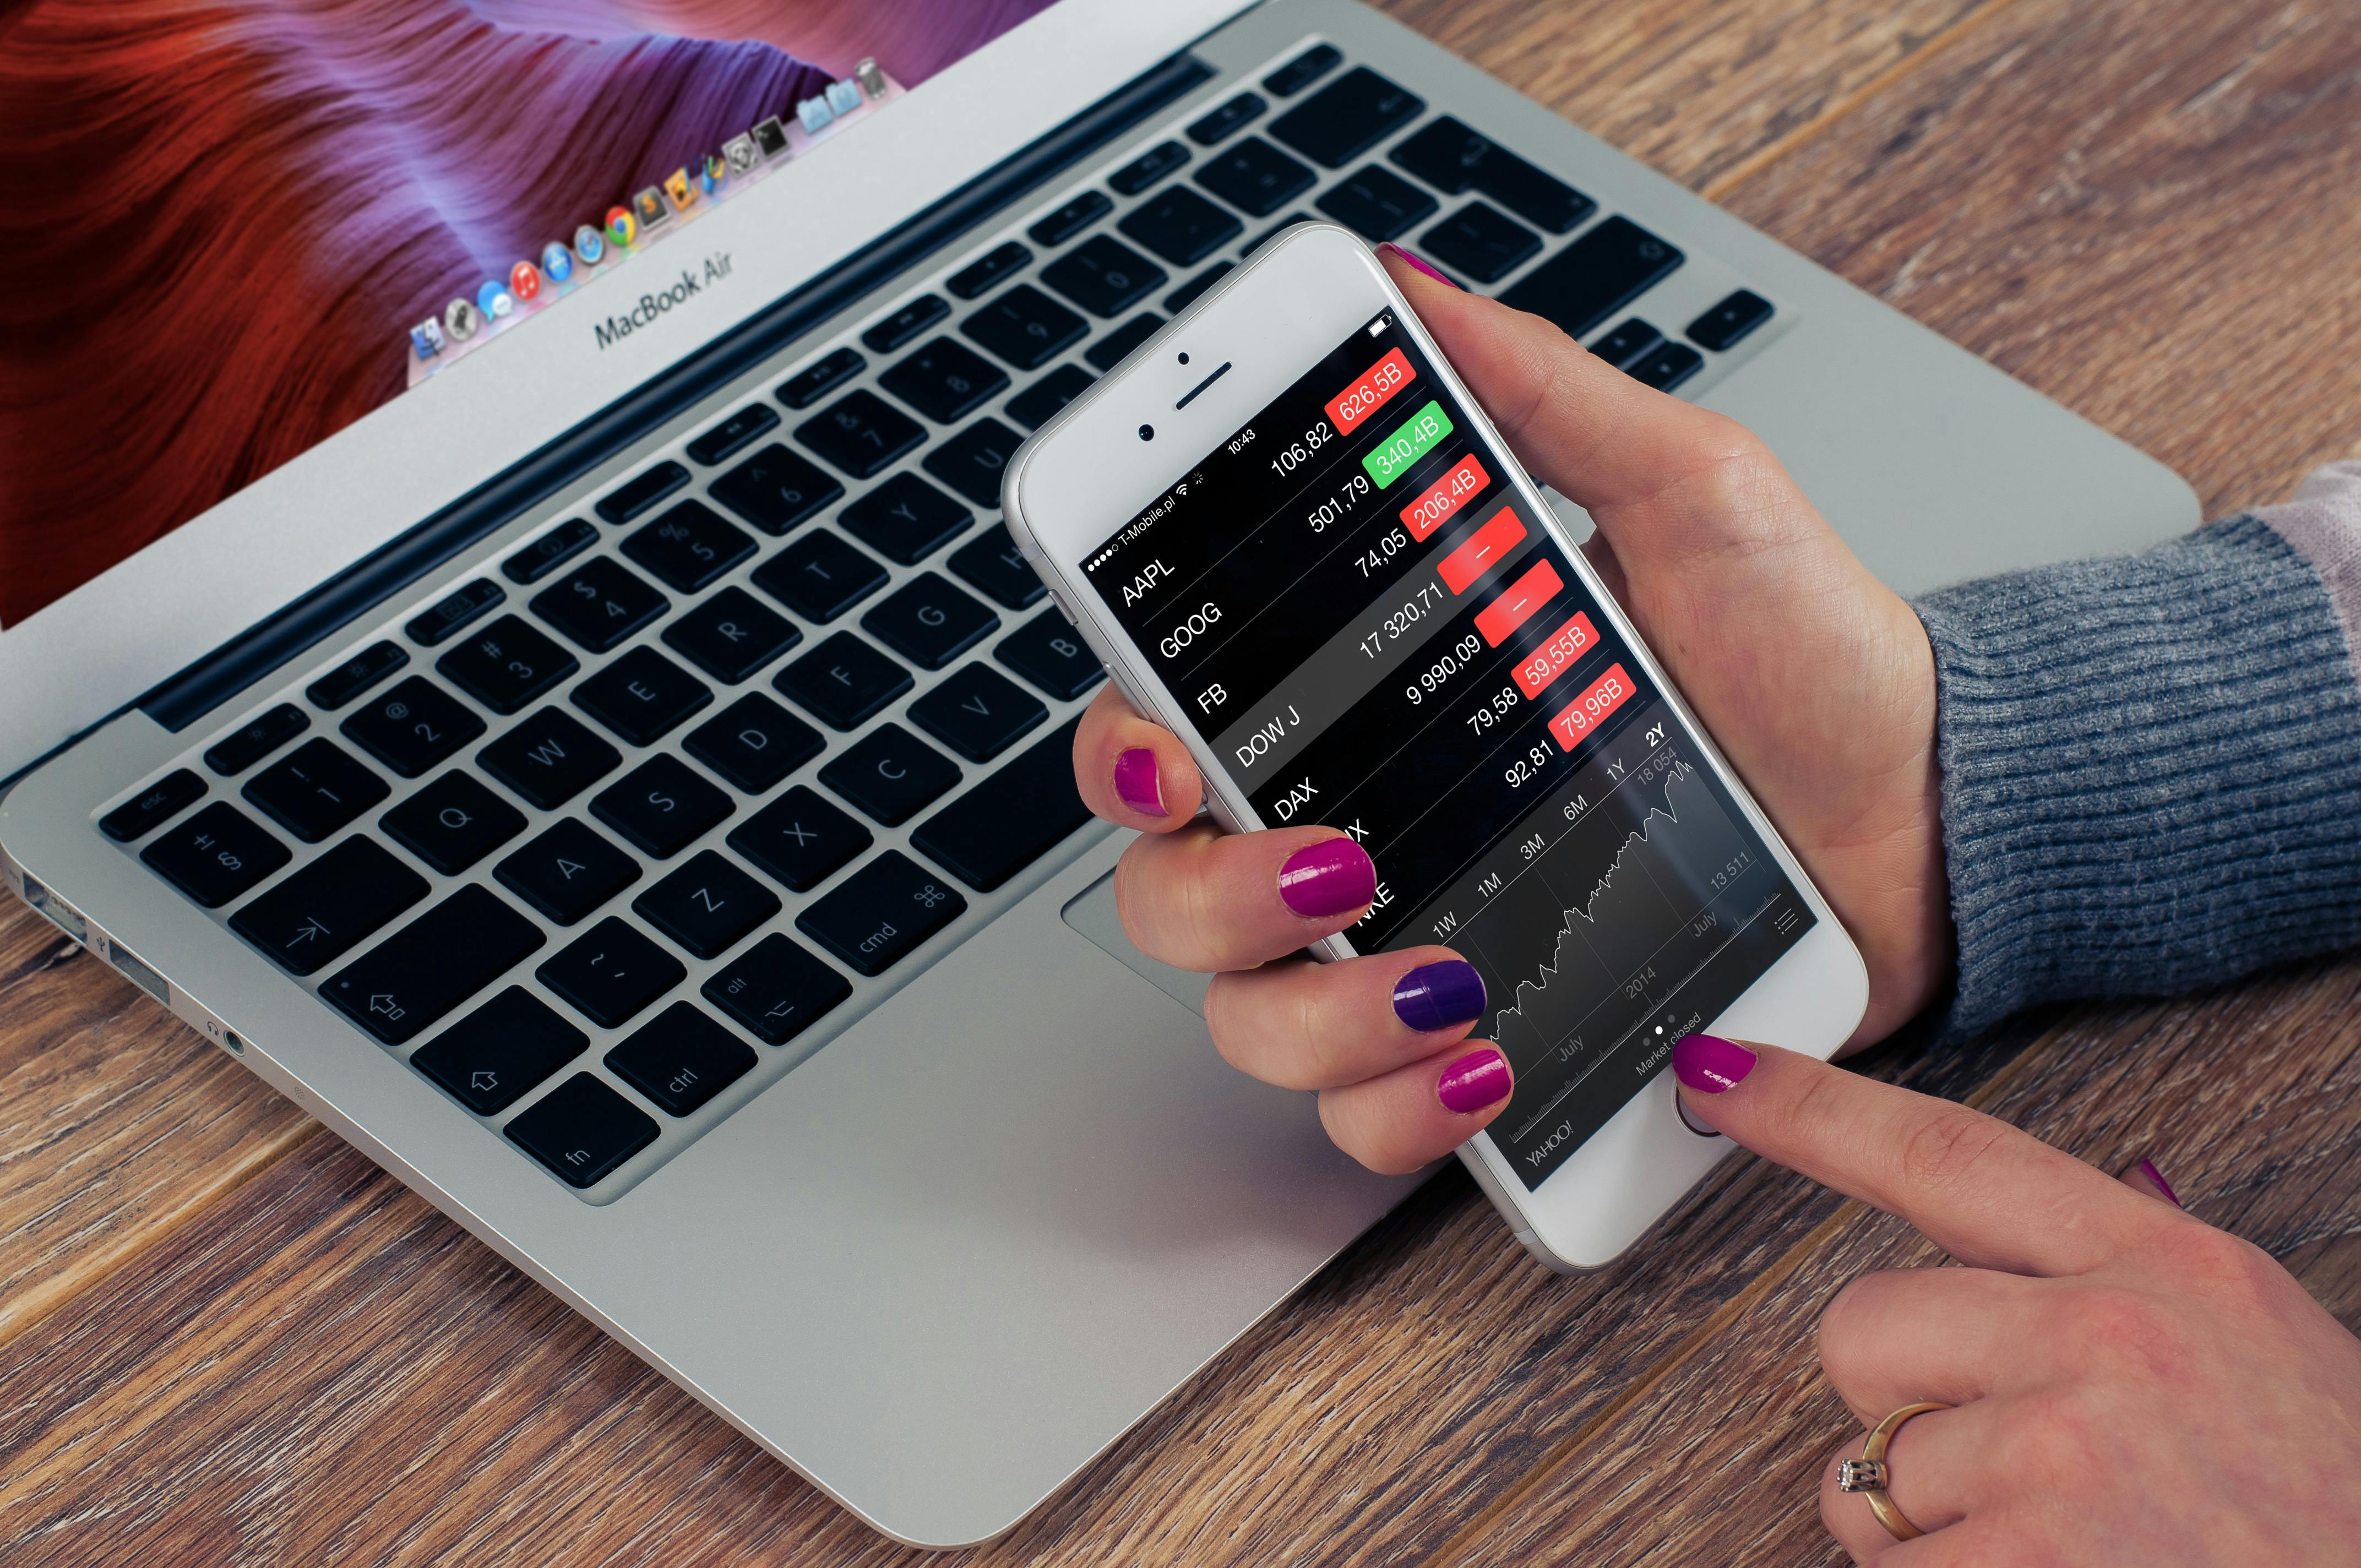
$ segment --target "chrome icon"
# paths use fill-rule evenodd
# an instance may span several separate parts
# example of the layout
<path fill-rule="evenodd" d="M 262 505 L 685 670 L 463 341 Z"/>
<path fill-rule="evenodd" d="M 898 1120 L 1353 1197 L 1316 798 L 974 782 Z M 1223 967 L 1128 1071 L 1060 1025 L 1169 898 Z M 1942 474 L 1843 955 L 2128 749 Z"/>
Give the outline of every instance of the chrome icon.
<path fill-rule="evenodd" d="M 619 247 L 628 247 L 635 240 L 639 228 L 638 222 L 630 208 L 619 205 L 610 209 L 605 219 L 605 231 L 608 240 Z"/>

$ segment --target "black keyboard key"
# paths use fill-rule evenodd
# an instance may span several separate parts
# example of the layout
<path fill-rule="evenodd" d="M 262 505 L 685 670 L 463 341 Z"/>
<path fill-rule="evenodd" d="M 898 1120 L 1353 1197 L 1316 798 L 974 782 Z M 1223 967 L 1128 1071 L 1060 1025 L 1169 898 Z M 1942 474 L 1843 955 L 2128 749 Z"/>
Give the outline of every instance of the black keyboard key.
<path fill-rule="evenodd" d="M 988 608 L 934 572 L 919 574 L 863 615 L 862 627 L 887 646 L 927 669 L 941 669 L 999 626 L 999 618 Z"/>
<path fill-rule="evenodd" d="M 314 738 L 248 780 L 241 794 L 302 841 L 315 844 L 344 828 L 390 795 L 390 787 L 374 773 L 325 738 Z"/>
<path fill-rule="evenodd" d="M 1374 242 L 1394 238 L 1437 212 L 1439 204 L 1432 195 L 1379 165 L 1371 164 L 1361 169 L 1322 195 L 1314 203 L 1320 210 Z"/>
<path fill-rule="evenodd" d="M 631 521 L 690 482 L 690 472 L 681 464 L 668 460 L 659 463 L 596 503 L 594 510 L 609 524 L 620 524 Z"/>
<path fill-rule="evenodd" d="M 1291 96 L 1340 63 L 1343 58 L 1341 51 L 1334 45 L 1323 43 L 1311 48 L 1264 79 L 1263 87 L 1279 96 Z"/>
<path fill-rule="evenodd" d="M 1392 150 L 1392 161 L 1447 194 L 1457 195 L 1471 190 L 1492 199 L 1535 225 L 1554 234 L 1565 234 L 1597 210 L 1592 200 L 1448 115 L 1437 118 Z"/>
<path fill-rule="evenodd" d="M 1662 334 L 1649 323 L 1637 317 L 1628 319 L 1591 345 L 1590 353 L 1619 368 L 1625 367 L 1663 341 Z"/>
<path fill-rule="evenodd" d="M 768 404 L 755 403 L 741 409 L 718 424 L 687 443 L 686 450 L 692 460 L 709 467 L 722 462 L 778 425 L 780 417 Z"/>
<path fill-rule="evenodd" d="M 806 409 L 866 367 L 863 356 L 849 347 L 838 347 L 775 389 L 779 400 L 793 410 Z"/>
<path fill-rule="evenodd" d="M 526 817 L 470 774 L 454 770 L 423 787 L 379 818 L 379 827 L 386 834 L 439 873 L 456 876 L 525 828 Z"/>
<path fill-rule="evenodd" d="M 991 530 L 950 554 L 946 563 L 956 575 L 1009 609 L 1026 609 L 1044 597 L 1046 590 L 1038 576 L 1016 544 L 1005 523 L 995 523 Z"/>
<path fill-rule="evenodd" d="M 381 641 L 358 652 L 307 687 L 306 696 L 316 706 L 330 711 L 342 706 L 410 662 L 408 652 L 391 641 Z"/>
<path fill-rule="evenodd" d="M 953 889 L 900 852 L 889 850 L 873 859 L 830 893 L 811 904 L 796 920 L 798 927 L 843 962 L 866 977 L 879 974 L 966 911 L 966 901 Z"/>
<path fill-rule="evenodd" d="M 499 881 L 557 925 L 573 925 L 641 878 L 642 869 L 631 857 L 575 818 L 561 819 L 499 863 L 493 872 Z"/>
<path fill-rule="evenodd" d="M 967 509 L 907 471 L 897 472 L 846 508 L 838 520 L 848 532 L 899 564 L 911 565 L 972 524 L 972 515 Z"/>
<path fill-rule="evenodd" d="M 1184 284 L 1165 296 L 1163 305 L 1166 311 L 1176 314 L 1195 302 L 1235 268 L 1235 263 L 1222 261 L 1209 267 Z"/>
<path fill-rule="evenodd" d="M 606 1054 L 604 1060 L 610 1071 L 673 1117 L 687 1116 L 756 1064 L 756 1052 L 685 1000 L 675 1003 Z"/>
<path fill-rule="evenodd" d="M 343 721 L 341 732 L 404 778 L 423 775 L 484 733 L 482 718 L 423 677 L 412 675 L 379 694 Z"/>
<path fill-rule="evenodd" d="M 1329 169 L 1343 168 L 1418 117 L 1426 106 L 1422 99 L 1366 67 L 1356 67 L 1273 122 L 1269 134 Z"/>
<path fill-rule="evenodd" d="M 752 795 L 766 794 L 793 772 L 826 749 L 823 735 L 760 693 L 749 693 L 684 738 L 683 749 L 740 790 Z"/>
<path fill-rule="evenodd" d="M 960 331 L 999 356 L 1022 369 L 1037 368 L 1082 337 L 1088 330 L 1084 318 L 1028 283 L 1020 283 L 1005 291 L 961 322 Z"/>
<path fill-rule="evenodd" d="M 520 586 L 537 582 L 597 541 L 597 529 L 586 521 L 576 519 L 567 521 L 539 537 L 502 563 L 502 574 Z"/>
<path fill-rule="evenodd" d="M 1244 232 L 1241 221 L 1185 185 L 1167 189 L 1121 219 L 1116 226 L 1126 235 L 1177 267 L 1191 267 Z"/>
<path fill-rule="evenodd" d="M 619 918 L 609 916 L 536 968 L 536 977 L 562 999 L 603 1027 L 618 1027 L 686 977 L 681 961 Z"/>
<path fill-rule="evenodd" d="M 1244 247 L 1241 253 L 1241 258 L 1249 258 L 1265 246 L 1296 224 L 1313 221 L 1309 214 L 1298 211 L 1281 219 Z"/>
<path fill-rule="evenodd" d="M 436 670 L 456 685 L 494 711 L 502 715 L 514 714 L 578 670 L 580 663 L 554 641 L 514 614 L 501 616 L 460 642 L 437 661 Z"/>
<path fill-rule="evenodd" d="M 950 423 L 967 416 L 1010 385 L 1007 375 L 974 351 L 949 337 L 939 337 L 879 375 L 879 385 L 938 422 Z"/>
<path fill-rule="evenodd" d="M 206 765 L 215 773 L 226 776 L 238 773 L 310 727 L 310 716 L 293 704 L 282 703 L 262 713 L 208 749 L 203 756 Z"/>
<path fill-rule="evenodd" d="M 718 681 L 739 684 L 802 640 L 797 627 L 733 584 L 675 620 L 661 633 L 664 642 L 686 656 Z"/>
<path fill-rule="evenodd" d="M 1318 178 L 1311 168 L 1258 137 L 1246 138 L 1209 160 L 1194 176 L 1198 184 L 1254 217 L 1268 217 L 1315 185 Z"/>
<path fill-rule="evenodd" d="M 876 820 L 891 827 L 905 822 L 960 782 L 959 768 L 896 724 L 885 723 L 829 761 L 818 773 L 819 780 Z"/>
<path fill-rule="evenodd" d="M 708 489 L 712 496 L 754 526 L 772 535 L 781 535 L 843 496 L 844 486 L 808 459 L 782 445 L 774 443 L 760 449 L 744 463 L 713 481 Z"/>
<path fill-rule="evenodd" d="M 1111 236 L 1100 234 L 1086 241 L 1042 269 L 1042 281 L 1096 315 L 1112 318 L 1150 294 L 1166 281 L 1168 274 L 1151 260 Z"/>
<path fill-rule="evenodd" d="M 921 444 L 926 436 L 920 425 L 872 392 L 858 389 L 796 429 L 796 439 L 855 477 L 871 477 Z"/>
<path fill-rule="evenodd" d="M 832 620 L 885 583 L 889 577 L 884 568 L 827 530 L 813 532 L 763 564 L 751 575 L 752 583 L 808 620 L 823 623 Z"/>
<path fill-rule="evenodd" d="M 977 891 L 994 891 L 1081 827 L 1091 817 L 1073 784 L 1072 751 L 1078 718 L 1041 739 L 913 831 L 912 844 Z"/>
<path fill-rule="evenodd" d="M 1235 95 L 1187 127 L 1186 135 L 1201 146 L 1213 146 L 1265 112 L 1268 103 L 1258 94 L 1247 91 Z"/>
<path fill-rule="evenodd" d="M 1480 283 L 1496 281 L 1538 254 L 1543 246 L 1539 235 L 1479 200 L 1468 204 L 1421 236 L 1419 243 L 1422 254 Z"/>
<path fill-rule="evenodd" d="M 682 720 L 712 702 L 712 689 L 652 648 L 642 645 L 628 651 L 575 689 L 571 700 L 617 736 L 636 746 L 651 745 Z"/>
<path fill-rule="evenodd" d="M 1088 691 L 1105 676 L 1104 667 L 1062 613 L 1054 609 L 1045 611 L 995 647 L 995 657 L 1054 698 L 1070 701 Z"/>
<path fill-rule="evenodd" d="M 1037 698 L 987 665 L 970 663 L 911 704 L 907 711 L 912 721 L 971 762 L 987 762 L 1048 718 L 1048 708 Z"/>
<path fill-rule="evenodd" d="M 1028 431 L 1037 430 L 1093 383 L 1096 378 L 1074 365 L 1061 365 L 1039 378 L 1005 404 L 1005 412 Z"/>
<path fill-rule="evenodd" d="M 962 300 L 975 299 L 1006 278 L 1028 265 L 1032 258 L 1032 252 L 1020 242 L 1007 241 L 946 280 L 946 286 L 950 292 Z"/>
<path fill-rule="evenodd" d="M 754 540 L 698 500 L 691 499 L 676 505 L 625 540 L 621 552 L 675 590 L 687 595 L 698 592 L 754 553 Z"/>
<path fill-rule="evenodd" d="M 589 560 L 529 601 L 531 609 L 574 641 L 593 652 L 603 652 L 617 645 L 667 610 L 670 602 L 658 591 L 611 559 L 601 556 Z"/>
<path fill-rule="evenodd" d="M 1036 243 L 1047 247 L 1060 246 L 1113 211 L 1114 203 L 1103 192 L 1092 190 L 1083 192 L 1032 225 L 1027 232 Z"/>
<path fill-rule="evenodd" d="M 716 958 L 780 911 L 783 904 L 774 893 L 720 855 L 709 850 L 697 853 L 639 896 L 631 908 L 657 929 L 699 958 Z"/>
<path fill-rule="evenodd" d="M 1148 341 L 1164 323 L 1164 318 L 1153 313 L 1144 313 L 1108 334 L 1086 350 L 1084 357 L 1102 372 L 1111 370 L 1142 344 Z"/>
<path fill-rule="evenodd" d="M 587 1048 L 588 1036 L 523 987 L 511 985 L 412 1054 L 410 1063 L 480 1117 L 497 1114 Z"/>
<path fill-rule="evenodd" d="M 204 795 L 208 787 L 200 775 L 185 768 L 174 771 L 100 819 L 99 828 L 109 838 L 118 842 L 132 842 Z"/>
<path fill-rule="evenodd" d="M 238 897 L 289 862 L 291 853 L 267 831 L 225 802 L 216 802 L 153 840 L 141 854 L 142 861 L 202 905 L 214 909 Z"/>
<path fill-rule="evenodd" d="M 1178 141 L 1167 141 L 1157 146 L 1108 177 L 1108 183 L 1119 195 L 1136 195 L 1186 163 L 1190 154 Z"/>
<path fill-rule="evenodd" d="M 586 1071 L 573 1077 L 511 1122 L 504 1130 L 507 1136 L 569 1185 L 580 1190 L 589 1188 L 658 1138 L 659 1125 L 609 1086 Z"/>
<path fill-rule="evenodd" d="M 1025 438 L 990 416 L 979 420 L 934 449 L 921 462 L 926 470 L 980 508 L 998 508 L 1001 498 L 1001 479 L 1006 465 Z"/>
<path fill-rule="evenodd" d="M 840 731 L 852 729 L 914 685 L 910 673 L 851 633 L 840 631 L 822 641 L 810 652 L 784 668 L 773 682 L 776 689 Z"/>
<path fill-rule="evenodd" d="M 1684 253 L 1620 215 L 1610 216 L 1540 265 L 1500 297 L 1506 304 L 1549 318 L 1569 335 L 1580 338 L 1684 263 Z"/>
<path fill-rule="evenodd" d="M 785 936 L 774 933 L 763 938 L 737 960 L 709 979 L 700 990 L 705 998 L 772 1046 L 783 1045 L 851 994 L 850 984 L 840 974 Z"/>
<path fill-rule="evenodd" d="M 320 995 L 385 1045 L 403 1045 L 546 942 L 542 929 L 480 886 L 466 885 L 354 962 L 321 987 Z"/>
<path fill-rule="evenodd" d="M 1628 373 L 1646 385 L 1666 391 L 1674 390 L 1703 368 L 1703 356 L 1687 345 L 1666 342 L 1642 355 L 1626 367 Z"/>
<path fill-rule="evenodd" d="M 1719 352 L 1726 351 L 1773 317 L 1773 306 L 1753 291 L 1741 289 L 1730 294 L 1688 325 L 1686 335 L 1702 347 Z"/>
<path fill-rule="evenodd" d="M 591 812 L 657 860 L 669 858 L 731 814 L 735 807 L 730 796 L 675 758 L 659 752 L 591 799 Z"/>
<path fill-rule="evenodd" d="M 480 752 L 476 760 L 488 773 L 533 806 L 548 811 L 556 808 L 620 764 L 620 752 L 563 709 L 547 707 L 515 726 Z"/>
<path fill-rule="evenodd" d="M 457 587 L 434 605 L 405 624 L 405 635 L 423 646 L 436 646 L 506 599 L 505 590 L 487 578 L 479 578 Z"/>
<path fill-rule="evenodd" d="M 857 820 L 807 786 L 797 784 L 730 832 L 726 842 L 759 869 L 796 893 L 809 891 L 872 845 L 872 835 Z"/>
<path fill-rule="evenodd" d="M 863 344 L 878 353 L 891 353 L 911 341 L 929 326 L 946 317 L 951 308 L 939 295 L 928 294 L 912 301 L 862 334 Z"/>
<path fill-rule="evenodd" d="M 230 927 L 293 974 L 309 975 L 341 956 L 428 894 L 430 883 L 369 839 L 357 834 L 317 858 L 231 916 Z"/>

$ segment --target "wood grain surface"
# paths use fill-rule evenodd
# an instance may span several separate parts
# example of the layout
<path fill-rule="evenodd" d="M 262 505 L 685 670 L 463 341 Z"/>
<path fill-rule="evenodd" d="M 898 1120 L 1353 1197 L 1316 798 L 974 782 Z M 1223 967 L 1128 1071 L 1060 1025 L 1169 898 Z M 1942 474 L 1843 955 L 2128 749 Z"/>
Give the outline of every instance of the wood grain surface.
<path fill-rule="evenodd" d="M 886 1563 L 919 1558 L 876 1538 L 19 906 L 0 914 L 0 1561 L 36 1563 Z M 1400 1 L 1394 14 L 2187 473 L 2215 510 L 2277 498 L 2314 461 L 2352 452 L 2361 433 L 2361 367 L 2340 346 L 2361 316 L 2361 205 L 2344 197 L 2361 172 L 2361 17 L 2319 1 L 1836 0 Z M 1560 1281 L 1524 1261 L 1462 1176 L 1441 1176 L 1011 1535 L 959 1561 L 1017 1563 L 1840 1562 L 1815 1514 L 1817 1467 L 1850 1427 L 1813 1362 L 1811 1324 L 1828 1295 L 1862 1270 L 1935 1261 L 1909 1231 L 1752 1161 L 1737 1161 L 1684 1208 L 1659 1239 L 1601 1275 Z M 2275 974 L 2211 997 L 2036 1016 L 1961 1050 L 1883 1049 L 1866 1069 L 1988 1106 L 2109 1169 L 2151 1153 L 2202 1214 L 2273 1249 L 2350 1323 L 2361 1316 L 2361 962 Z"/>

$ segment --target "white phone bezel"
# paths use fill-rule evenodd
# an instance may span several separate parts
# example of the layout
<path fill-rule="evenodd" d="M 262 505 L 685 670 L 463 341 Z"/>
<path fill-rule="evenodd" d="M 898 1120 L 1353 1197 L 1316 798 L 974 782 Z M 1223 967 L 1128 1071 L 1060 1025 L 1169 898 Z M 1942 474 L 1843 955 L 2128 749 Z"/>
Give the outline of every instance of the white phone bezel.
<path fill-rule="evenodd" d="M 1266 827 L 1221 768 L 1209 744 L 1087 585 L 1078 564 L 1378 311 L 1389 306 L 1497 454 L 1509 449 L 1365 244 L 1342 227 L 1317 222 L 1289 229 L 1037 432 L 1010 462 L 1004 481 L 1004 511 L 1016 541 L 1135 708 L 1179 735 L 1204 774 L 1213 816 L 1231 831 Z M 1633 1243 L 1735 1146 L 1693 1130 L 1677 1113 L 1666 1074 L 1631 1100 L 1538 1187 L 1528 1191 L 1488 1135 L 1479 1133 L 1458 1152 L 1523 1244 L 1545 1265 L 1565 1272 L 1603 1266 Z M 1708 1027 L 1827 1058 L 1850 1036 L 1867 1006 L 1867 971 L 1848 934 L 1519 465 L 1504 461 L 1502 473 L 1553 536 L 1819 921 Z M 1174 405 L 1220 366 L 1229 367 L 1183 409 Z M 1355 950 L 1343 936 L 1320 945 L 1325 957 L 1350 957 Z M 1139 426 L 1153 425 L 1155 440 L 1140 440 Z"/>

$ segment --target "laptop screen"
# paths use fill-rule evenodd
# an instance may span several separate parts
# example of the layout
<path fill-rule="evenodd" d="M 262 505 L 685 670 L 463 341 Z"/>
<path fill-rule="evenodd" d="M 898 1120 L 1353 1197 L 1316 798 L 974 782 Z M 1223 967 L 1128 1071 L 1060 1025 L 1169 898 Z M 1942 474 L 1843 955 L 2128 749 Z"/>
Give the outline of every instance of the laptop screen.
<path fill-rule="evenodd" d="M 433 397 L 437 375 L 549 311 L 590 313 L 590 330 L 621 337 L 648 324 L 698 283 L 696 223 L 799 159 L 823 157 L 908 90 L 1052 3 L 1045 0 L 229 0 L 194 7 L 139 0 L 111 6 L 37 0 L 0 13 L 0 161 L 27 197 L 0 266 L 0 627 L 13 626 L 345 426 L 400 396 Z M 573 301 L 591 281 L 619 272 L 649 280 Z"/>

